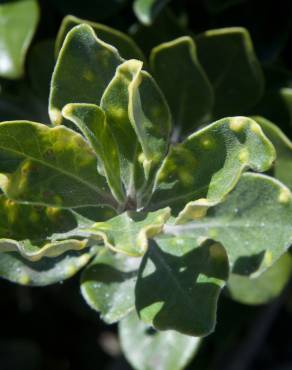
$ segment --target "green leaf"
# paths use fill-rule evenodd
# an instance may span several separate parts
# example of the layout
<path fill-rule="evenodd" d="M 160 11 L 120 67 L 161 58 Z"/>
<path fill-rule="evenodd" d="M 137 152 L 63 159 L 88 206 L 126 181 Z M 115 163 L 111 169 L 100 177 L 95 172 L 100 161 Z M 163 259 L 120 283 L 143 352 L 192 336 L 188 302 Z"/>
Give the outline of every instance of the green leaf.
<path fill-rule="evenodd" d="M 129 60 L 120 65 L 117 69 L 115 76 L 110 83 L 105 91 L 101 100 L 101 107 L 106 113 L 107 120 L 118 145 L 121 158 L 122 171 L 121 175 L 127 190 L 127 195 L 133 200 L 138 197 L 138 209 L 142 206 L 142 200 L 136 194 L 137 189 L 144 186 L 143 176 L 148 186 L 152 184 L 154 175 L 158 167 L 161 163 L 166 153 L 168 146 L 168 138 L 170 131 L 171 119 L 168 107 L 161 92 L 152 78 L 148 73 L 142 70 L 142 62 L 135 60 Z M 137 170 L 137 163 L 143 166 L 144 177 L 141 173 L 141 168 Z"/>
<path fill-rule="evenodd" d="M 200 247 L 194 238 L 176 237 L 159 237 L 156 241 L 151 242 L 147 252 L 144 256 L 140 268 L 136 288 L 136 308 L 142 320 L 152 325 L 159 330 L 175 330 L 181 333 L 194 336 L 203 336 L 213 332 L 216 320 L 216 308 L 219 294 L 228 277 L 228 261 L 224 247 L 209 240 Z"/>
<path fill-rule="evenodd" d="M 105 178 L 97 173 L 97 160 L 89 145 L 80 135 L 63 126 L 51 128 L 41 124 L 25 121 L 12 121 L 0 123 L 0 172 L 7 172 L 0 175 L 0 186 L 7 196 L 12 199 L 23 202 L 67 208 L 95 205 L 108 205 L 115 206 L 115 202 L 109 192 Z"/>
<path fill-rule="evenodd" d="M 176 226 L 170 225 L 164 227 L 164 232 L 174 235 L 193 238 L 198 241 L 208 237 L 221 243 L 226 249 L 232 271 L 236 274 L 258 276 L 275 262 L 288 249 L 292 242 L 292 198 L 289 189 L 275 179 L 260 174 L 244 173 L 234 190 L 228 194 L 223 202 L 210 208 L 206 216 L 188 223 Z"/>
<path fill-rule="evenodd" d="M 121 56 L 126 59 L 135 59 L 144 60 L 145 58 L 142 52 L 132 39 L 122 32 L 102 24 L 88 21 L 76 17 L 71 15 L 67 15 L 63 20 L 61 25 L 57 36 L 55 48 L 55 53 L 57 57 L 61 48 L 65 38 L 68 32 L 74 27 L 81 24 L 86 24 L 92 27 L 97 37 L 103 41 L 117 48 Z"/>
<path fill-rule="evenodd" d="M 100 312 L 102 320 L 110 324 L 118 321 L 135 309 L 135 285 L 137 277 L 137 272 L 141 259 L 130 257 L 120 254 L 115 254 L 105 248 L 103 248 L 88 267 L 83 271 L 81 279 L 81 291 L 84 298 L 91 308 Z"/>
<path fill-rule="evenodd" d="M 267 303 L 279 295 L 291 277 L 292 269 L 292 256 L 288 253 L 286 253 L 276 261 L 273 266 L 269 268 L 258 277 L 253 279 L 248 277 L 231 274 L 227 286 L 228 292 L 233 299 L 244 304 L 255 305 Z"/>
<path fill-rule="evenodd" d="M 175 212 L 179 211 L 187 202 L 201 198 L 207 198 L 211 203 L 222 199 L 236 185 L 242 172 L 250 168 L 256 171 L 266 171 L 271 165 L 275 156 L 274 148 L 264 135 L 262 131 L 255 121 L 245 117 L 234 117 L 220 120 L 191 135 L 183 142 L 173 146 L 158 173 L 155 191 L 149 206 L 150 209 L 163 207 L 167 205 Z M 206 199 L 202 200 L 206 205 Z"/>
<path fill-rule="evenodd" d="M 113 77 L 117 66 L 123 62 L 116 49 L 110 45 L 98 39 L 94 31 L 89 25 L 84 24 L 75 27 L 67 34 L 58 58 L 52 78 L 49 106 L 49 112 L 52 123 L 57 125 L 66 123 L 63 118 L 61 112 L 64 106 L 69 103 L 91 103 L 99 105 L 103 92 Z"/>
<path fill-rule="evenodd" d="M 142 49 L 146 55 L 150 55 L 151 49 L 160 44 L 174 39 L 183 36 L 190 34 L 185 28 L 180 25 L 177 18 L 170 10 L 166 8 L 160 13 L 154 21 L 152 25 L 148 26 L 140 24 L 133 25 L 130 30 L 132 36 L 136 42 Z"/>
<path fill-rule="evenodd" d="M 133 4 L 133 8 L 136 15 L 141 22 L 147 25 L 151 24 L 153 20 L 163 8 L 170 0 L 135 0 Z"/>
<path fill-rule="evenodd" d="M 20 78 L 24 73 L 24 66 L 26 53 L 35 32 L 39 18 L 39 8 L 36 0 L 21 0 L 19 1 L 11 1 L 0 5 L 0 17 L 1 21 L 0 26 L 0 74 L 2 77 L 14 79 Z"/>
<path fill-rule="evenodd" d="M 220 118 L 225 115 L 238 115 L 243 114 L 259 101 L 262 95 L 264 86 L 263 75 L 252 44 L 248 31 L 243 28 L 227 28 L 225 29 L 211 30 L 197 36 L 196 41 L 198 57 L 214 89 L 215 95 L 214 117 Z"/>
<path fill-rule="evenodd" d="M 186 36 L 167 43 L 161 44 L 152 50 L 150 58 L 150 65 L 155 78 L 165 95 L 172 112 L 174 123 L 178 130 L 185 132 L 196 128 L 203 123 L 209 120 L 213 105 L 213 90 L 208 79 L 197 58 L 196 46 L 192 39 Z"/>
<path fill-rule="evenodd" d="M 96 248 L 92 248 L 84 252 L 69 252 L 56 258 L 45 258 L 35 262 L 31 262 L 24 259 L 17 253 L 0 253 L 0 277 L 19 284 L 34 286 L 46 286 L 69 278 L 74 275 L 89 262 L 90 258 L 96 253 Z"/>
<path fill-rule="evenodd" d="M 291 189 L 292 189 L 292 143 L 286 135 L 275 125 L 271 122 L 262 117 L 254 117 L 254 118 L 263 130 L 266 136 L 270 139 L 274 146 L 276 150 L 277 156 L 274 164 L 273 171 L 273 176 L 277 178 Z"/>
<path fill-rule="evenodd" d="M 106 176 L 108 184 L 111 188 L 112 192 L 118 201 L 122 203 L 125 199 L 125 196 L 121 179 L 119 154 L 116 142 L 108 125 L 104 111 L 96 105 L 90 104 L 68 104 L 63 108 L 62 113 L 65 118 L 76 124 L 76 125 L 91 145 L 97 156 L 100 162 L 100 172 Z"/>
<path fill-rule="evenodd" d="M 174 331 L 160 332 L 156 331 L 150 326 L 138 319 L 136 314 L 132 313 L 119 323 L 119 336 L 123 352 L 131 365 L 137 370 L 147 370 L 151 369 L 160 370 L 183 370 L 198 350 L 201 342 L 200 338 L 183 335 Z"/>
<path fill-rule="evenodd" d="M 165 208 L 154 212 L 145 213 L 141 212 L 129 211 L 123 213 L 105 222 L 97 222 L 91 227 L 83 231 L 86 231 L 93 236 L 97 236 L 104 241 L 105 246 L 117 252 L 123 253 L 130 256 L 134 256 L 138 257 L 144 254 L 148 246 L 148 239 L 157 235 L 161 232 L 164 225 L 170 216 L 170 208 Z"/>

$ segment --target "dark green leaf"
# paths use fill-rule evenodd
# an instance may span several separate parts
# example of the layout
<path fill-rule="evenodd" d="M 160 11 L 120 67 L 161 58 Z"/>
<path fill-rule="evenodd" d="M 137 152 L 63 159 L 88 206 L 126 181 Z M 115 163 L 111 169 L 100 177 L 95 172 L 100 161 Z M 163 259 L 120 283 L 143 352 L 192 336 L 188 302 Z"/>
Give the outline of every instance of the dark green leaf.
<path fill-rule="evenodd" d="M 155 241 L 151 242 L 147 252 L 144 256 L 140 268 L 136 288 L 136 308 L 141 319 L 147 323 L 152 324 L 157 330 L 175 330 L 184 334 L 195 336 L 205 336 L 214 330 L 216 319 L 216 311 L 218 296 L 228 277 L 228 260 L 224 249 L 220 244 L 209 241 L 200 246 L 193 238 L 177 237 L 171 237 L 165 238 L 161 237 Z"/>
<path fill-rule="evenodd" d="M 254 105 L 256 104 L 262 95 L 264 86 L 263 75 L 252 44 L 248 31 L 242 28 L 225 28 L 227 29 L 210 30 L 196 37 L 196 41 L 198 57 L 214 89 L 215 97 L 214 118 L 220 118 L 226 115 L 238 115 L 243 114 Z"/>
<path fill-rule="evenodd" d="M 189 132 L 210 119 L 213 105 L 213 90 L 208 79 L 197 58 L 196 47 L 194 41 L 189 37 L 183 37 L 173 41 L 162 44 L 153 49 L 150 58 L 150 65 L 155 78 L 165 95 L 171 109 L 176 130 L 185 132 Z"/>

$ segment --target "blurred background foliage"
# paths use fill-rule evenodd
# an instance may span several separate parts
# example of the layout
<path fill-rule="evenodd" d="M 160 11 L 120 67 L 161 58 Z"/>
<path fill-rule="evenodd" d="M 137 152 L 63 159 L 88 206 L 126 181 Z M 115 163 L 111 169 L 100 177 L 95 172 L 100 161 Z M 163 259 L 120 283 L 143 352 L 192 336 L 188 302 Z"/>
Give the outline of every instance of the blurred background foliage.
<path fill-rule="evenodd" d="M 148 58 L 153 47 L 181 36 L 195 36 L 207 30 L 228 27 L 245 27 L 250 33 L 256 54 L 261 64 L 265 79 L 265 86 L 261 99 L 248 110 L 247 114 L 262 115 L 274 122 L 292 139 L 292 5 L 291 1 L 281 2 L 263 2 L 259 0 L 134 0 L 30 0 L 2 1 L 0 3 L 0 120 L 26 119 L 50 124 L 47 109 L 51 73 L 55 62 L 55 40 L 63 18 L 69 14 L 91 21 L 102 23 L 130 35 Z M 0 370 L 82 369 L 129 370 L 130 366 L 121 355 L 115 326 L 105 326 L 83 301 L 78 291 L 78 276 L 69 281 L 46 288 L 36 288 L 20 287 L 4 281 L 0 282 L 1 303 L 0 308 L 1 325 L 0 338 Z M 215 332 L 204 341 L 197 355 L 187 369 L 222 370 L 292 370 L 292 336 L 290 328 L 292 323 L 292 287 L 288 280 L 291 274 L 281 267 L 280 271 L 285 271 L 285 277 L 276 278 L 279 268 L 270 273 L 268 284 L 259 282 L 260 295 L 250 286 L 250 294 L 240 301 L 256 304 L 253 294 L 271 303 L 251 306 L 239 303 L 238 284 L 251 284 L 245 281 L 232 281 L 219 303 L 218 322 Z M 235 114 L 232 105 L 229 114 Z M 274 298 L 281 291 L 281 296 Z"/>

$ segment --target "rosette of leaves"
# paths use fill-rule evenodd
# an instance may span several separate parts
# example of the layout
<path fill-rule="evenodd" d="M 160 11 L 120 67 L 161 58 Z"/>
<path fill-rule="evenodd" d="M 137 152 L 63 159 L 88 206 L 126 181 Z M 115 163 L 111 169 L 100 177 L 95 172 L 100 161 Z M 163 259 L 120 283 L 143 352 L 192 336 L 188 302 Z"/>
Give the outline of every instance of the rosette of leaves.
<path fill-rule="evenodd" d="M 68 278 L 86 265 L 81 277 L 81 291 L 88 304 L 99 313 L 106 323 L 121 321 L 121 339 L 131 335 L 144 339 L 149 352 L 139 351 L 139 355 L 147 356 L 155 346 L 176 343 L 180 351 L 173 368 L 183 368 L 198 346 L 198 341 L 193 338 L 207 335 L 214 330 L 218 297 L 231 272 L 238 276 L 259 276 L 285 253 L 292 241 L 291 219 L 292 201 L 290 190 L 277 180 L 256 172 L 266 172 L 275 161 L 275 149 L 255 120 L 241 116 L 220 119 L 174 143 L 170 142 L 173 132 L 173 119 L 167 102 L 157 83 L 138 59 L 124 59 L 124 54 L 97 36 L 97 30 L 85 23 L 71 29 L 67 34 L 61 48 L 52 78 L 49 107 L 51 125 L 27 121 L 1 122 L 0 127 L 0 180 L 1 194 L 0 277 L 22 284 L 46 285 Z M 149 368 L 151 361 L 145 357 L 139 362 L 128 353 L 128 357 L 137 369 Z M 168 358 L 160 358 L 161 369 L 170 369 Z M 145 324 L 135 325 L 135 311 Z M 157 331 L 145 337 L 151 327 Z M 132 345 L 124 342 L 125 351 Z M 129 49 L 132 44 L 124 39 Z"/>

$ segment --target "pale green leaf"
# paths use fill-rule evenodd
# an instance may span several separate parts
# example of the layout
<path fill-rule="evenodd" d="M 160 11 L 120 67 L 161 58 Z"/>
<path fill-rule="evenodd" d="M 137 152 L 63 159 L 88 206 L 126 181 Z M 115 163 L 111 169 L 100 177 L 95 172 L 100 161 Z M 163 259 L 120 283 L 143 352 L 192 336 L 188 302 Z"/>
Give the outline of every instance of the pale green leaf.
<path fill-rule="evenodd" d="M 139 48 L 132 39 L 125 34 L 124 33 L 100 23 L 91 22 L 87 20 L 81 19 L 71 15 L 67 15 L 63 20 L 58 33 L 56 41 L 55 52 L 57 57 L 61 48 L 65 38 L 68 32 L 74 27 L 81 24 L 86 24 L 92 27 L 97 37 L 103 41 L 117 48 L 121 56 L 126 59 L 130 59 L 135 58 L 135 59 L 144 60 L 145 58 L 143 54 Z"/>
<path fill-rule="evenodd" d="M 286 135 L 275 125 L 271 122 L 262 117 L 253 117 L 261 127 L 265 134 L 272 142 L 276 150 L 277 156 L 273 168 L 273 175 L 291 189 L 292 189 L 292 143 Z"/>
<path fill-rule="evenodd" d="M 103 248 L 88 267 L 83 271 L 81 279 L 81 292 L 87 303 L 95 310 L 99 311 L 102 319 L 108 323 L 113 323 L 118 321 L 135 309 L 135 285 L 137 277 L 137 272 L 141 259 L 114 253 L 105 248 Z"/>
<path fill-rule="evenodd" d="M 213 106 L 213 89 L 197 57 L 196 46 L 192 38 L 185 36 L 169 42 L 159 45 L 151 51 L 150 64 L 152 72 L 164 94 L 167 100 L 171 110 L 175 127 L 177 131 L 189 132 L 210 119 Z"/>
<path fill-rule="evenodd" d="M 197 36 L 196 41 L 198 57 L 214 89 L 215 97 L 214 116 L 219 118 L 225 115 L 238 115 L 243 114 L 254 105 L 258 102 L 262 95 L 264 86 L 263 75 L 259 63 L 255 54 L 250 36 L 247 30 L 243 28 L 225 28 L 221 29 L 207 31 Z"/>
<path fill-rule="evenodd" d="M 79 270 L 85 266 L 96 252 L 96 248 L 92 248 L 86 251 L 78 252 L 68 252 L 56 258 L 44 258 L 39 261 L 35 262 L 28 261 L 24 259 L 17 253 L 0 253 L 0 277 L 19 284 L 34 286 L 45 286 L 59 282 L 69 278 L 76 274 Z"/>
<path fill-rule="evenodd" d="M 163 8 L 170 0 L 135 0 L 133 6 L 134 12 L 141 22 L 147 25 L 150 25 L 155 17 L 156 17 Z"/>
<path fill-rule="evenodd" d="M 173 146 L 159 171 L 154 194 L 149 205 L 151 209 L 169 206 L 177 213 L 187 202 L 197 200 L 201 198 L 208 198 L 208 201 L 213 202 L 220 200 L 236 185 L 242 172 L 250 168 L 256 171 L 267 171 L 275 158 L 275 150 L 255 121 L 244 117 L 234 117 L 220 120 L 206 127 L 191 135 L 183 142 Z"/>
<path fill-rule="evenodd" d="M 134 256 L 138 257 L 144 254 L 148 247 L 148 239 L 157 235 L 161 232 L 164 225 L 170 216 L 170 208 L 165 208 L 154 212 L 145 213 L 143 212 L 127 211 L 105 222 L 97 222 L 89 228 L 84 230 L 84 231 L 89 233 L 90 235 L 98 237 L 98 240 L 102 240 L 105 246 L 117 252 L 120 252 L 130 256 Z"/>
<path fill-rule="evenodd" d="M 21 0 L 17 1 L 12 1 L 0 4 L 0 74 L 2 77 L 15 79 L 21 77 L 24 73 L 24 66 L 26 54 L 36 29 L 39 18 L 39 9 L 37 0 Z"/>
<path fill-rule="evenodd" d="M 292 271 L 292 256 L 288 253 L 286 253 L 276 261 L 273 266 L 269 268 L 258 277 L 256 278 L 250 278 L 245 276 L 241 276 L 233 274 L 229 277 L 227 288 L 230 295 L 233 299 L 241 303 L 251 305 L 257 305 L 266 303 L 277 297 L 281 292 L 290 279 Z"/>
<path fill-rule="evenodd" d="M 152 325 L 159 330 L 175 330 L 184 334 L 195 336 L 203 336 L 213 332 L 216 321 L 216 310 L 219 294 L 227 279 L 229 270 L 226 252 L 220 244 L 208 240 L 200 247 L 194 238 L 180 237 L 161 237 L 150 243 L 148 250 L 144 256 L 140 268 L 136 288 L 136 308 L 142 320 Z"/>
<path fill-rule="evenodd" d="M 91 103 L 99 105 L 101 96 L 108 84 L 114 76 L 117 66 L 123 62 L 116 49 L 110 45 L 97 38 L 95 31 L 88 25 L 85 24 L 75 27 L 67 34 L 58 58 L 52 78 L 49 106 L 49 112 L 52 123 L 57 125 L 65 122 L 61 113 L 64 106 L 69 103 Z"/>
<path fill-rule="evenodd" d="M 115 202 L 110 193 L 105 178 L 97 173 L 97 159 L 87 142 L 77 133 L 63 126 L 51 128 L 41 124 L 25 121 L 13 121 L 0 123 L 0 173 L 0 186 L 8 197 L 18 201 L 66 208 L 96 205 L 108 205 L 115 206 Z"/>
<path fill-rule="evenodd" d="M 206 216 L 182 225 L 165 225 L 164 232 L 174 235 L 193 238 L 197 241 L 201 241 L 208 237 L 221 243 L 225 248 L 227 252 L 232 271 L 237 274 L 257 276 L 273 264 L 289 247 L 292 243 L 292 200 L 291 193 L 288 188 L 275 179 L 261 174 L 244 173 L 234 190 L 226 196 L 225 200 L 221 203 L 209 208 Z"/>
<path fill-rule="evenodd" d="M 201 338 L 187 336 L 174 331 L 160 332 L 155 330 L 150 326 L 138 319 L 136 314 L 132 313 L 120 322 L 119 327 L 119 335 L 122 348 L 125 355 L 130 364 L 137 370 L 183 370 L 197 352 L 201 342 Z"/>
<path fill-rule="evenodd" d="M 125 196 L 121 179 L 119 154 L 116 142 L 108 125 L 105 114 L 98 106 L 91 104 L 68 104 L 63 108 L 62 113 L 65 118 L 76 124 L 76 125 L 91 145 L 97 156 L 100 161 L 100 172 L 106 176 L 108 184 L 111 188 L 112 192 L 118 201 L 122 203 L 125 199 Z"/>

